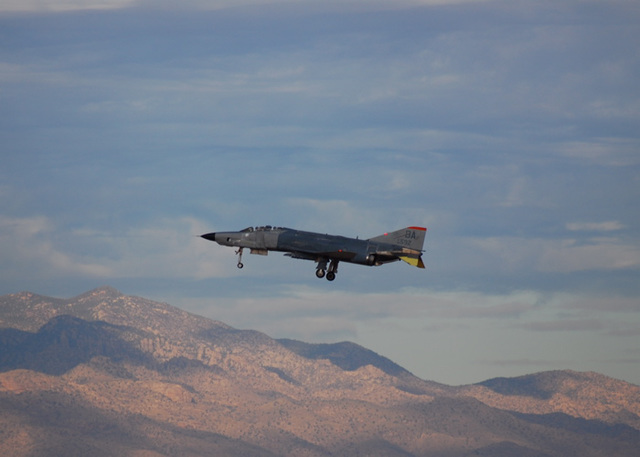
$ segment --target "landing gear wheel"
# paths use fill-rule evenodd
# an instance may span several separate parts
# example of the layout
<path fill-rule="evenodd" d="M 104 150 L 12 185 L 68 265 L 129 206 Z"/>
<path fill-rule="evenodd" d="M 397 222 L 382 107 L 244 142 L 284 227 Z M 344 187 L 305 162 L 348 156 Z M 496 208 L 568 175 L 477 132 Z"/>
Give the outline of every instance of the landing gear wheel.
<path fill-rule="evenodd" d="M 237 268 L 239 269 L 242 269 L 244 265 L 243 266 L 242 260 L 243 248 L 241 247 L 236 251 L 236 255 L 240 256 L 238 258 Z"/>
<path fill-rule="evenodd" d="M 316 273 L 316 277 L 321 279 L 325 277 L 325 270 L 323 269 L 317 269 L 315 275 Z"/>
<path fill-rule="evenodd" d="M 328 270 L 326 274 L 326 277 L 328 281 L 332 281 L 335 279 L 338 268 L 339 261 L 335 259 L 333 259 L 329 265 Z"/>

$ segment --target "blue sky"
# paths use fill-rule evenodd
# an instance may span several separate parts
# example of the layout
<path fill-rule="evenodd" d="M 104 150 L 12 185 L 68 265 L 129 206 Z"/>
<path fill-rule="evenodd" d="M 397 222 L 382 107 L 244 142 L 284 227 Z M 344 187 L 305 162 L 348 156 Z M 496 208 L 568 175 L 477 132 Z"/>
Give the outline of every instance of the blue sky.
<path fill-rule="evenodd" d="M 552 369 L 593 370 L 640 385 L 640 54 L 640 7 L 636 1 L 280 1 L 149 2 L 74 0 L 60 2 L 19 0 L 0 4 L 0 294 L 28 291 L 67 298 L 102 285 L 112 285 L 124 293 L 156 299 L 243 328 L 310 342 L 354 341 L 388 357 L 423 378 L 455 385 Z M 202 233 L 268 224 L 366 238 L 410 225 L 428 226 L 424 271 L 400 263 L 374 268 L 343 264 L 335 282 L 316 280 L 313 263 L 280 256 L 245 256 L 245 269 L 237 270 L 233 251 L 197 237 Z"/>

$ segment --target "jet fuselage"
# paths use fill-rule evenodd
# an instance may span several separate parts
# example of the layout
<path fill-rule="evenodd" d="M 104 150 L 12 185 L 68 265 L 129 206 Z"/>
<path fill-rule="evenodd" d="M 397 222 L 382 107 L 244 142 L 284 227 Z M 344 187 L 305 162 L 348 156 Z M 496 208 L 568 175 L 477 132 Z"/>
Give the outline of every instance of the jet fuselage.
<path fill-rule="evenodd" d="M 237 247 L 241 256 L 243 248 L 249 248 L 252 254 L 267 255 L 269 251 L 285 252 L 290 257 L 318 261 L 317 276 L 324 277 L 326 266 L 330 262 L 328 279 L 335 278 L 338 262 L 342 261 L 352 263 L 372 266 L 401 260 L 424 269 L 421 256 L 426 229 L 421 227 L 410 227 L 369 239 L 362 239 L 297 230 L 281 227 L 264 226 L 254 228 L 250 227 L 237 232 L 217 232 L 201 235 L 206 239 L 224 246 Z M 243 266 L 240 258 L 238 264 L 239 269 Z"/>

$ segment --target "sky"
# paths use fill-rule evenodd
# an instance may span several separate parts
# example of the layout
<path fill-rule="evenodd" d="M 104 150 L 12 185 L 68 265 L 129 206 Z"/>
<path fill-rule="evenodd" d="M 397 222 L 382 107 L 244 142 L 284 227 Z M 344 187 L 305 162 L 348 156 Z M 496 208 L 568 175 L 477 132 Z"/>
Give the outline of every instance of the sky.
<path fill-rule="evenodd" d="M 25 291 L 66 299 L 107 284 L 124 293 L 157 300 L 241 328 L 313 343 L 350 340 L 384 355 L 421 378 L 454 385 L 556 369 L 591 370 L 640 385 L 640 4 L 635 0 L 455 0 L 238 1 L 5 0 L 0 5 L 0 295 Z M 408 226 L 428 226 L 423 271 L 400 262 L 373 268 L 342 263 L 336 281 L 317 280 L 314 263 L 280 255 L 244 256 L 244 270 L 237 269 L 234 251 L 202 239 L 199 234 L 268 224 L 366 239 Z"/>

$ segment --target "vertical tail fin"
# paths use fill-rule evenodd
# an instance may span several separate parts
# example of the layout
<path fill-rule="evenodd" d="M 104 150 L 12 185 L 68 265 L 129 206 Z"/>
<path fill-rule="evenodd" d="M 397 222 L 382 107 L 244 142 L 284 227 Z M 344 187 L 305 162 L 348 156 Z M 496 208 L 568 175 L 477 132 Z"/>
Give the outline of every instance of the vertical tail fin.
<path fill-rule="evenodd" d="M 381 235 L 370 239 L 370 241 L 378 242 L 392 245 L 397 248 L 397 255 L 394 248 L 394 253 L 402 260 L 413 266 L 420 268 L 425 268 L 421 255 L 427 230 L 426 228 L 422 227 L 411 226 L 403 229 Z"/>
<path fill-rule="evenodd" d="M 413 226 L 411 227 L 407 227 L 403 229 L 381 235 L 370 239 L 370 241 L 385 243 L 418 251 L 422 251 L 427 230 L 427 228 Z"/>

